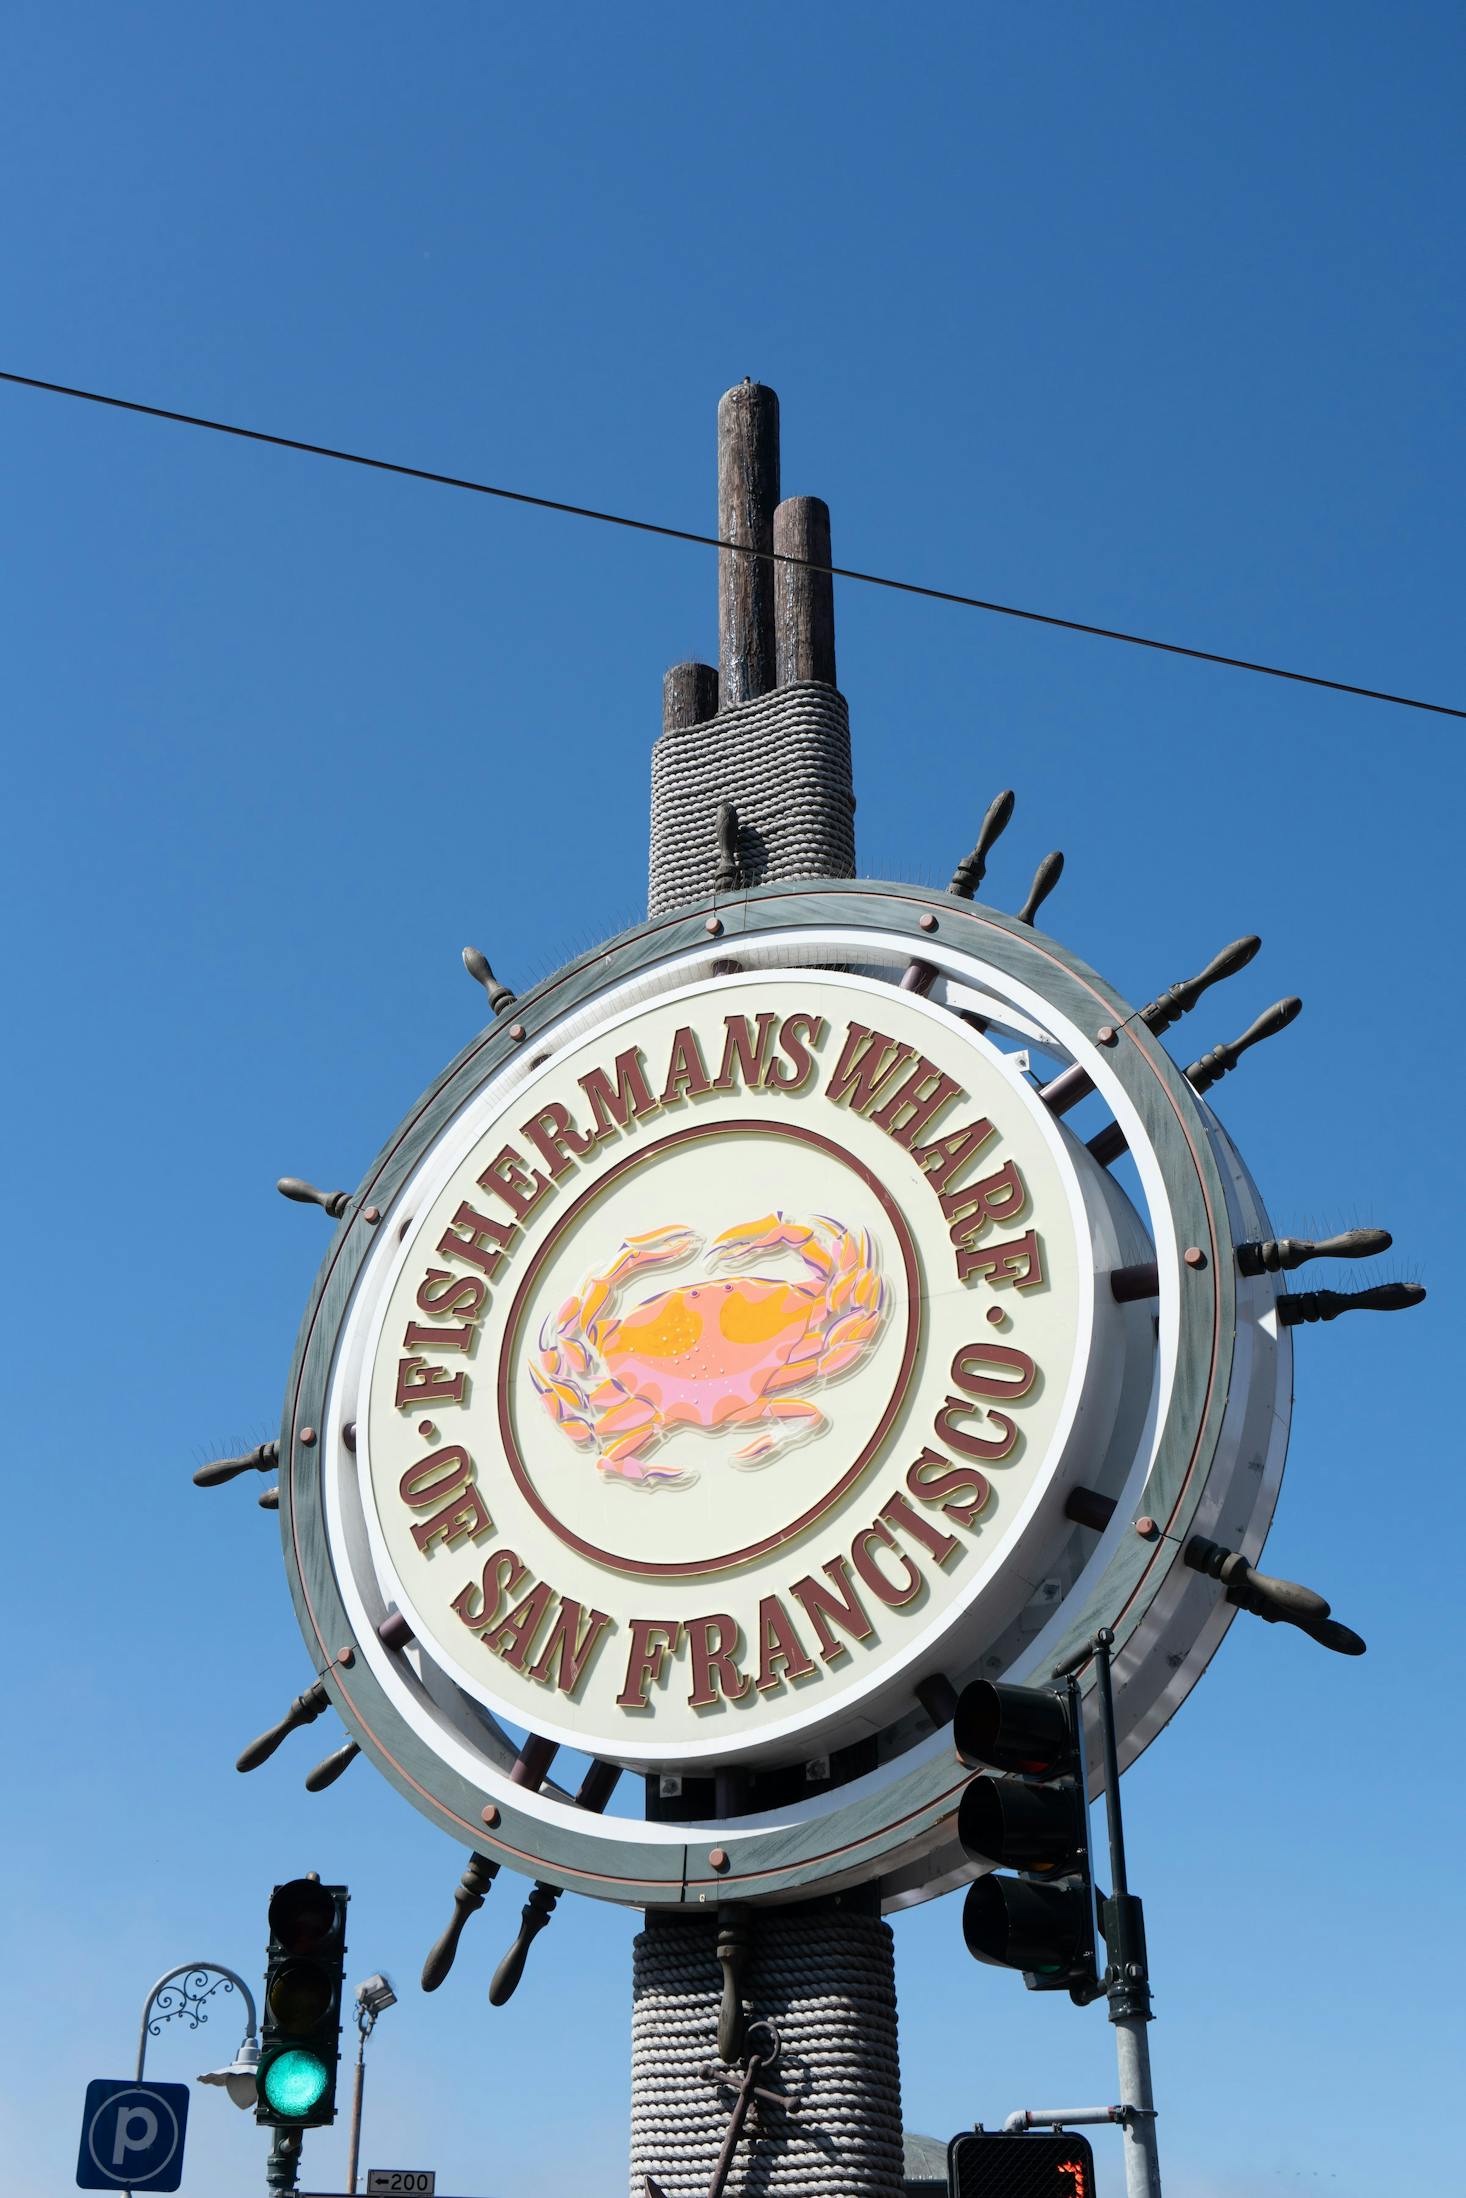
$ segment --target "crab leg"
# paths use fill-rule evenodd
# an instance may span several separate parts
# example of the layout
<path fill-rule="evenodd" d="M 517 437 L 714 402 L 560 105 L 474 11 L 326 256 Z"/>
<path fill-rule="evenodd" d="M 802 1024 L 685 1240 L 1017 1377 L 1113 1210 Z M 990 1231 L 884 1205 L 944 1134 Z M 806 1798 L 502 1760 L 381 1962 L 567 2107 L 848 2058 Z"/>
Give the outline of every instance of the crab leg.
<path fill-rule="evenodd" d="M 598 1469 L 609 1478 L 644 1483 L 681 1480 L 684 1476 L 682 1469 L 673 1464 L 653 1465 L 642 1463 L 643 1455 L 656 1447 L 664 1437 L 662 1429 L 654 1424 L 627 1433 L 612 1441 L 603 1448 L 597 1461 Z"/>
<path fill-rule="evenodd" d="M 814 1404 L 802 1397 L 769 1398 L 763 1407 L 763 1416 L 785 1424 L 762 1428 L 752 1441 L 733 1452 L 733 1462 L 744 1465 L 761 1464 L 791 1438 L 798 1439 L 815 1432 L 824 1424 L 823 1416 Z"/>

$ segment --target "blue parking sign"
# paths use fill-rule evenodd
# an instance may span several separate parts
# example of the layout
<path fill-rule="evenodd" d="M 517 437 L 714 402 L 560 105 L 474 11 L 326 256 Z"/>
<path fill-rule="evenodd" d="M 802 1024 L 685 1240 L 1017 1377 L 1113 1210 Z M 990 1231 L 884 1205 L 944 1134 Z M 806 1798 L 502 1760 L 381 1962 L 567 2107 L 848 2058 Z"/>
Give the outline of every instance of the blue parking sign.
<path fill-rule="evenodd" d="M 87 2086 L 76 2180 L 80 2189 L 176 2192 L 180 2187 L 189 2095 L 187 2084 L 146 2084 L 133 2080 L 96 2079 Z"/>

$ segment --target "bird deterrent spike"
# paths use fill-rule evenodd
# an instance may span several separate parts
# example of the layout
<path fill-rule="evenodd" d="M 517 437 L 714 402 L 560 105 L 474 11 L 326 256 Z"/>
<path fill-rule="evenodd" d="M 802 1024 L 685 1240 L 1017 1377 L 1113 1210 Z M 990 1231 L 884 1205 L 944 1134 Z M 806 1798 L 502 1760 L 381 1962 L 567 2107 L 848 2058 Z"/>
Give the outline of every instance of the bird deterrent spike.
<path fill-rule="evenodd" d="M 1253 1047 L 1289 1026 L 1301 1012 L 1303 1002 L 1296 995 L 1278 1001 L 1262 1013 L 1237 1040 L 1217 1045 L 1190 1065 L 1184 1073 L 1197 1092 L 1204 1092 L 1235 1067 L 1243 1055 Z"/>
<path fill-rule="evenodd" d="M 951 894 L 966 899 L 973 898 L 985 875 L 987 855 L 1012 818 L 1016 795 L 1009 789 L 999 794 L 991 804 L 984 818 L 973 850 L 955 870 L 948 889 Z"/>
<path fill-rule="evenodd" d="M 277 1189 L 282 1196 L 294 1202 L 318 1204 L 332 1218 L 340 1218 L 349 1203 L 350 1195 L 346 1190 L 324 1191 L 299 1178 L 285 1177 L 277 1181 Z"/>
<path fill-rule="evenodd" d="M 1394 1281 L 1353 1293 L 1342 1293 L 1326 1290 L 1285 1294 L 1278 1299 L 1277 1310 L 1280 1324 L 1287 1327 L 1330 1321 L 1351 1310 L 1395 1311 L 1412 1308 L 1424 1301 L 1427 1293 L 1422 1285 Z"/>
<path fill-rule="evenodd" d="M 462 949 L 462 962 L 468 974 L 480 984 L 487 994 L 492 1012 L 497 1015 L 514 1002 L 516 994 L 496 978 L 485 956 L 479 948 L 470 946 Z"/>
<path fill-rule="evenodd" d="M 361 1752 L 358 1742 L 351 1740 L 327 1756 L 306 1775 L 304 1782 L 306 1790 L 314 1794 L 324 1791 L 338 1779 Z"/>
<path fill-rule="evenodd" d="M 1218 953 L 1198 976 L 1174 984 L 1139 1011 L 1139 1019 L 1155 1034 L 1159 1035 L 1192 1009 L 1209 988 L 1247 966 L 1261 949 L 1261 938 L 1256 935 L 1248 935 L 1234 941 Z"/>
<path fill-rule="evenodd" d="M 217 1460 L 199 1467 L 192 1476 L 195 1485 L 201 1487 L 222 1485 L 249 1471 L 270 1472 L 277 1470 L 279 1461 L 279 1441 L 270 1441 L 243 1455 Z"/>
<path fill-rule="evenodd" d="M 1291 1238 L 1246 1241 L 1237 1245 L 1238 1268 L 1242 1274 L 1251 1276 L 1292 1270 L 1316 1258 L 1361 1259 L 1378 1255 L 1389 1249 L 1393 1241 L 1390 1232 L 1380 1228 L 1362 1227 L 1319 1241 Z"/>
<path fill-rule="evenodd" d="M 734 803 L 725 800 L 719 803 L 716 820 L 717 861 L 714 882 L 716 891 L 722 893 L 733 889 L 740 884 L 740 868 L 737 849 L 738 831 L 738 814 Z"/>
<path fill-rule="evenodd" d="M 1018 912 L 1016 921 L 1031 926 L 1039 909 L 1058 884 L 1064 868 L 1064 857 L 1061 851 L 1055 850 L 1046 856 L 1039 865 L 1022 908 Z"/>
<path fill-rule="evenodd" d="M 463 1930 L 469 1917 L 483 1906 L 485 1898 L 499 1871 L 500 1864 L 474 1851 L 453 1896 L 455 1910 L 446 1928 L 430 1950 L 422 1971 L 421 1988 L 428 1992 L 436 1990 L 451 1970 Z"/>
<path fill-rule="evenodd" d="M 276 1750 L 288 1734 L 312 1722 L 328 1708 L 329 1698 L 326 1688 L 318 1681 L 304 1693 L 296 1698 L 283 1718 L 249 1744 L 236 1759 L 236 1770 L 247 1773 L 264 1763 Z"/>

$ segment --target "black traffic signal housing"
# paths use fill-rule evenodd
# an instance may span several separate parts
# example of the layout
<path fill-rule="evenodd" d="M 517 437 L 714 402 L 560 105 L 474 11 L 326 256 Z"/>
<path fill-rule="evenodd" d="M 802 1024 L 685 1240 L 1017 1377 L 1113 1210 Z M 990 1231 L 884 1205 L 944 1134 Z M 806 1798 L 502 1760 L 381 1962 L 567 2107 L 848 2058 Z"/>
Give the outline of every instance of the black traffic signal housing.
<path fill-rule="evenodd" d="M 953 1723 L 956 1752 L 964 1765 L 983 1772 L 966 1786 L 959 1805 L 958 1838 L 966 1854 L 993 1867 L 967 1893 L 963 1914 L 964 1939 L 973 1958 L 1021 1972 L 1029 1990 L 1067 1990 L 1079 2005 L 1097 1996 L 1095 1897 L 1090 1865 L 1086 1769 L 1079 1695 L 1073 1683 L 1059 1690 L 980 1681 L 965 1688 L 957 1699 Z"/>
<path fill-rule="evenodd" d="M 325 1885 L 310 1875 L 275 1887 L 268 1907 L 269 1939 L 262 2019 L 260 2057 L 256 2077 L 256 2121 L 281 2129 L 303 2129 L 328 2125 L 334 2120 L 346 1941 L 347 1887 Z"/>
<path fill-rule="evenodd" d="M 1092 2148 L 1082 2136 L 1066 2133 L 1004 2133 L 979 2131 L 963 2133 L 952 2140 L 948 2150 L 948 2198 L 1097 2198 Z"/>

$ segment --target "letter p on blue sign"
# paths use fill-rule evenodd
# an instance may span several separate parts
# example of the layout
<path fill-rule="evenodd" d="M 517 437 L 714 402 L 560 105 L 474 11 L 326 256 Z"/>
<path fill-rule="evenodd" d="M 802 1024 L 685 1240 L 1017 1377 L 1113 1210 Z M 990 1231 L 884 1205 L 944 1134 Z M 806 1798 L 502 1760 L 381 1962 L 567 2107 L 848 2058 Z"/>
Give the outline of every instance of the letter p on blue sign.
<path fill-rule="evenodd" d="M 180 2189 L 189 2095 L 186 2084 L 141 2084 L 134 2080 L 96 2079 L 87 2087 L 76 2180 L 80 2189 L 143 2192 L 174 2192 Z"/>

